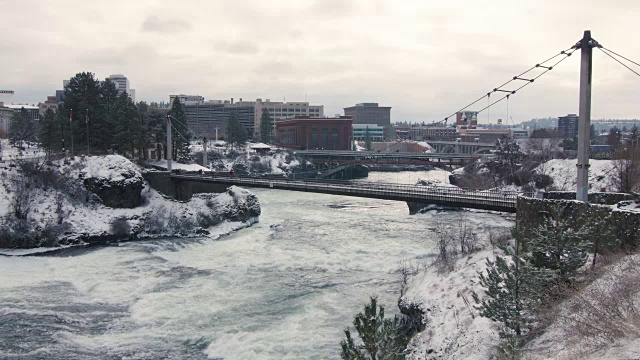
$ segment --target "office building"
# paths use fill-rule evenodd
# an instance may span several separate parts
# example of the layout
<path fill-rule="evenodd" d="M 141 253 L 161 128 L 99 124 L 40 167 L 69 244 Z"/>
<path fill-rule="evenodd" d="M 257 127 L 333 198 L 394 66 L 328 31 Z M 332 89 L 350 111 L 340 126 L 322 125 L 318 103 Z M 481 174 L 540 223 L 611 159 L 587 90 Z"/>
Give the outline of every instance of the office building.
<path fill-rule="evenodd" d="M 478 112 L 474 111 L 464 111 L 456 113 L 456 125 L 459 126 L 468 126 L 473 127 L 477 126 L 478 120 Z"/>
<path fill-rule="evenodd" d="M 313 149 L 336 150 L 352 150 L 352 118 L 347 116 L 342 116 L 337 118 L 299 117 L 288 120 L 281 120 L 276 123 L 276 141 L 281 146 L 293 149 Z"/>
<path fill-rule="evenodd" d="M 511 137 L 514 139 L 526 139 L 530 137 L 531 133 L 531 128 L 511 128 Z"/>
<path fill-rule="evenodd" d="M 177 95 L 170 95 L 170 104 L 174 104 L 173 103 L 176 97 L 178 98 L 180 103 L 183 105 L 204 105 L 205 101 L 204 97 L 197 95 L 188 95 L 181 94 Z"/>
<path fill-rule="evenodd" d="M 382 126 L 374 124 L 353 124 L 352 127 L 353 139 L 360 141 L 366 141 L 368 135 L 369 140 L 378 142 L 380 141 L 384 141 L 385 137 L 385 128 Z"/>
<path fill-rule="evenodd" d="M 35 121 L 39 121 L 40 118 L 39 115 L 40 114 L 39 107 L 37 106 L 25 104 L 8 104 L 3 106 L 10 109 L 14 112 L 19 112 L 24 108 L 27 112 L 30 118 Z"/>
<path fill-rule="evenodd" d="M 248 136 L 252 136 L 254 129 L 254 108 L 251 106 L 225 106 L 231 104 L 209 103 L 205 103 L 200 105 L 187 105 L 183 106 L 187 126 L 192 133 L 198 137 L 202 137 L 206 136 L 210 139 L 215 139 L 217 133 L 218 139 L 224 139 L 226 127 L 230 113 L 235 112 L 240 123 L 244 126 L 247 131 Z"/>
<path fill-rule="evenodd" d="M 115 84 L 118 93 L 127 93 L 133 102 L 135 102 L 135 89 L 131 89 L 129 81 L 127 77 L 121 74 L 113 74 L 106 78 Z"/>
<path fill-rule="evenodd" d="M 254 101 L 247 101 L 239 100 L 239 104 L 249 105 L 253 105 L 255 110 L 255 128 L 259 128 L 263 109 L 266 109 L 273 120 L 275 129 L 275 123 L 282 120 L 290 119 L 296 117 L 314 117 L 319 118 L 324 117 L 324 105 L 310 105 L 309 102 L 274 102 L 269 99 L 263 100 L 259 98 Z"/>
<path fill-rule="evenodd" d="M 8 135 L 11 119 L 12 121 L 14 110 L 7 107 L 1 102 L 0 103 L 0 138 L 6 138 Z"/>
<path fill-rule="evenodd" d="M 48 96 L 46 101 L 44 103 L 40 103 L 38 104 L 39 110 L 40 115 L 44 115 L 48 108 L 49 109 L 53 110 L 54 114 L 57 110 L 57 103 L 56 96 Z"/>
<path fill-rule="evenodd" d="M 557 129 L 562 133 L 564 138 L 573 138 L 578 136 L 578 125 L 579 119 L 576 114 L 569 114 L 566 116 L 562 116 L 558 118 L 558 124 Z"/>
<path fill-rule="evenodd" d="M 360 103 L 350 107 L 344 108 L 344 115 L 352 117 L 354 124 L 373 124 L 383 126 L 386 131 L 385 136 L 388 138 L 395 138 L 395 132 L 391 124 L 390 113 L 391 107 L 380 107 L 378 103 Z"/>

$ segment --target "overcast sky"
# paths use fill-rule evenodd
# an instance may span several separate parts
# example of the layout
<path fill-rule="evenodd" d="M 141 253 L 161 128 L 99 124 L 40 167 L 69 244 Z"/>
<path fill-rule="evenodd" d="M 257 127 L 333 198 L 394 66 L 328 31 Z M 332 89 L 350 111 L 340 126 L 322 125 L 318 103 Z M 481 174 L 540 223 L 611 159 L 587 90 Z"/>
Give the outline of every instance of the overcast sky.
<path fill-rule="evenodd" d="M 360 102 L 375 102 L 392 107 L 392 121 L 431 121 L 441 119 L 531 66 L 573 45 L 587 28 L 602 45 L 637 61 L 640 60 L 640 43 L 637 38 L 640 15 L 640 0 L 534 0 L 487 1 L 319 0 L 225 0 L 195 1 L 111 0 L 107 1 L 37 0 L 0 0 L 0 89 L 15 90 L 15 95 L 4 102 L 38 103 L 62 87 L 62 81 L 81 71 L 94 72 L 100 80 L 113 73 L 125 73 L 137 93 L 137 100 L 164 101 L 173 93 L 199 94 L 208 99 L 240 98 L 303 101 L 325 105 L 325 115 L 342 114 L 342 108 Z M 552 71 L 514 96 L 509 102 L 510 114 L 516 123 L 536 117 L 557 116 L 578 111 L 579 57 L 577 53 Z M 593 118 L 640 118 L 640 78 L 594 49 Z M 506 117 L 506 103 L 491 109 L 490 120 Z M 481 122 L 487 122 L 487 113 L 479 116 Z M 478 109 L 487 104 L 483 101 L 473 108 Z"/>

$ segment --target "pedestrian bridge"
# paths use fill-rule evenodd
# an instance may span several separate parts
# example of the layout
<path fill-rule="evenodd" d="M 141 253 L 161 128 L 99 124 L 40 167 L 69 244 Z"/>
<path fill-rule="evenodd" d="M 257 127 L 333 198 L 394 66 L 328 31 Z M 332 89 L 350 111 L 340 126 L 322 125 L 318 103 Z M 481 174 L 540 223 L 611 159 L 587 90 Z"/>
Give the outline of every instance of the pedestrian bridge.
<path fill-rule="evenodd" d="M 290 180 L 283 178 L 265 178 L 218 176 L 191 174 L 171 174 L 171 179 L 177 183 L 185 182 L 192 183 L 205 183 L 225 185 L 236 185 L 246 187 L 255 187 L 339 195 L 389 200 L 404 201 L 410 203 L 420 203 L 456 207 L 470 208 L 515 213 L 517 193 L 510 191 L 488 190 L 468 190 L 455 187 L 410 185 L 381 183 L 362 183 L 339 181 Z"/>

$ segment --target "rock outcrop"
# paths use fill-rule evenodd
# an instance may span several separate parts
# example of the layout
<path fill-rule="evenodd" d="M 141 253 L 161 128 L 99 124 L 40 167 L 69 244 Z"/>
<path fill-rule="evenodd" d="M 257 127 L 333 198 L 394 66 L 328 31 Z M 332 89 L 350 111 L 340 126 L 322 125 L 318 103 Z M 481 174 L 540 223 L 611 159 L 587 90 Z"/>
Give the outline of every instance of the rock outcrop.
<path fill-rule="evenodd" d="M 136 166 L 124 157 L 116 155 L 109 155 L 101 157 L 90 157 L 86 163 L 86 166 L 80 170 L 79 176 L 82 180 L 87 190 L 96 195 L 104 205 L 113 208 L 134 208 L 140 206 L 141 202 L 141 193 L 144 186 L 144 180 L 141 173 Z"/>

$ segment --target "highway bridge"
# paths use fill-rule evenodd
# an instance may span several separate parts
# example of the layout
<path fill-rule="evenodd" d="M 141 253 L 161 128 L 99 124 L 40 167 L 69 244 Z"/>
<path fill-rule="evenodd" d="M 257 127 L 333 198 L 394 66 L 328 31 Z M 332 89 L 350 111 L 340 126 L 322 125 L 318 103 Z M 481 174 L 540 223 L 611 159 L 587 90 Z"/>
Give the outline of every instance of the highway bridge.
<path fill-rule="evenodd" d="M 359 183 L 343 181 L 336 181 L 290 180 L 283 178 L 264 178 L 225 176 L 213 176 L 209 174 L 200 175 L 196 174 L 171 174 L 171 179 L 177 183 L 184 182 L 203 183 L 277 189 L 369 198 L 402 201 L 413 203 L 435 204 L 445 206 L 470 208 L 515 213 L 517 193 L 509 191 L 487 190 L 468 190 L 455 187 L 435 186 L 426 186 L 380 183 Z"/>
<path fill-rule="evenodd" d="M 463 166 L 466 162 L 484 158 L 490 158 L 494 156 L 490 154 L 471 154 L 449 153 L 408 153 L 404 152 L 392 153 L 382 153 L 363 151 L 312 150 L 296 150 L 295 154 L 305 157 L 314 162 L 357 163 L 363 164 L 390 165 L 421 165 L 444 166 Z"/>

